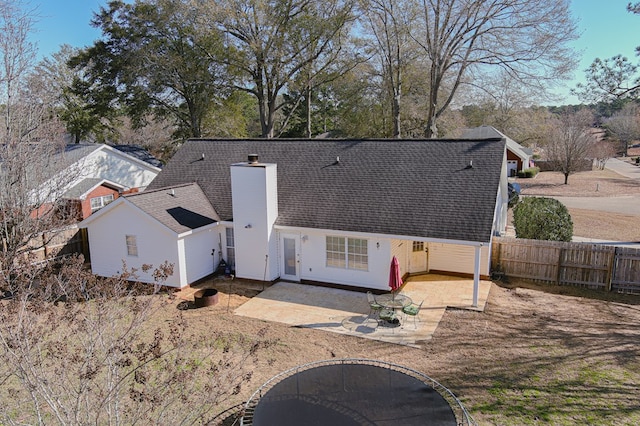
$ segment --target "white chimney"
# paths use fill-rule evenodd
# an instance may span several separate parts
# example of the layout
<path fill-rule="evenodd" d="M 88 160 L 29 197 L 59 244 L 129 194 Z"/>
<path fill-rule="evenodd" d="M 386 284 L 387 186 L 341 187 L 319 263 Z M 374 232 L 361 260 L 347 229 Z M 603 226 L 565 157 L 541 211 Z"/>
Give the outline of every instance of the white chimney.
<path fill-rule="evenodd" d="M 232 164 L 230 168 L 231 177 L 232 200 L 236 264 L 236 276 L 242 278 L 270 281 L 279 277 L 277 259 L 277 240 L 274 225 L 278 215 L 277 182 L 277 164 L 267 164 L 258 162 L 258 154 L 249 154 L 247 162 Z"/>

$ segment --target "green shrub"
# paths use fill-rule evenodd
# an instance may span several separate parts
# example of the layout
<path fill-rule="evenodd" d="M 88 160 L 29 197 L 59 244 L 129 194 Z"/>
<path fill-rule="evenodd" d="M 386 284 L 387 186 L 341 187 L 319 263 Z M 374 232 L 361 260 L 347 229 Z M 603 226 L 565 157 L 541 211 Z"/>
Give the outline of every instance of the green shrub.
<path fill-rule="evenodd" d="M 540 169 L 537 167 L 532 167 L 518 172 L 518 177 L 523 178 L 532 178 L 539 173 Z"/>
<path fill-rule="evenodd" d="M 573 225 L 571 217 L 566 207 L 556 199 L 536 197 L 526 197 L 515 206 L 513 210 L 514 218 L 514 225 L 517 238 L 559 241 L 571 241 L 573 234 Z"/>

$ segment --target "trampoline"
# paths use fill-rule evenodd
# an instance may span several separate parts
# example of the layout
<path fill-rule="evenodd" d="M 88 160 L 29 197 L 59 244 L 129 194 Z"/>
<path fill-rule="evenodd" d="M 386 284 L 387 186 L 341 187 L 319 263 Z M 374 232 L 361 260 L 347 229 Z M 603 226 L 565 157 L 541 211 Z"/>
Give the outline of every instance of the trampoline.
<path fill-rule="evenodd" d="M 418 425 L 451 426 L 475 424 L 458 399 L 447 389 L 431 378 L 414 370 L 395 364 L 363 359 L 343 359 L 314 362 L 288 370 L 272 378 L 256 391 L 245 405 L 241 425 L 250 426 L 297 426 L 302 425 L 363 426 Z"/>

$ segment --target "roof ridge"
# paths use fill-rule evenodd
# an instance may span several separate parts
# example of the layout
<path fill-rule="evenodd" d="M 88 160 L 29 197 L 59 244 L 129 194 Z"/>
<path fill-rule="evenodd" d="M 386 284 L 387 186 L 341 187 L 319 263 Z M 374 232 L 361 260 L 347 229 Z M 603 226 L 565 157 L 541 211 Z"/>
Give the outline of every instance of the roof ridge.
<path fill-rule="evenodd" d="M 125 197 L 129 198 L 142 195 L 155 193 L 168 190 L 182 187 L 186 187 L 195 185 L 201 189 L 196 181 L 192 182 L 168 186 L 156 189 L 146 190 L 140 192 L 128 194 L 125 195 Z"/>
<path fill-rule="evenodd" d="M 486 141 L 497 141 L 502 139 L 502 136 L 491 136 L 480 138 L 466 138 L 462 137 L 456 138 L 403 138 L 399 139 L 379 138 L 275 138 L 271 139 L 257 138 L 190 138 L 185 142 L 254 142 L 277 143 L 297 143 L 301 142 L 318 143 L 330 143 L 343 142 L 347 143 L 362 142 L 380 142 L 392 144 L 397 143 L 414 143 L 437 142 L 445 142 L 449 143 L 453 142 Z"/>

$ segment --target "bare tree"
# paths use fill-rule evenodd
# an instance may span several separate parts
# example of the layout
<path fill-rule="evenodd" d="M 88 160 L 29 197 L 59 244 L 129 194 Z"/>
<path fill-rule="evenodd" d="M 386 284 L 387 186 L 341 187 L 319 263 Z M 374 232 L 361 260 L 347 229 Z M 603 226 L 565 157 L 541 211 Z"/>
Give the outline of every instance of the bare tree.
<path fill-rule="evenodd" d="M 82 259 L 74 259 L 59 267 L 42 270 L 29 268 L 30 274 L 23 274 L 21 290 L 11 300 L 0 301 L 0 399 L 12 402 L 0 405 L 0 422 L 7 425 L 28 424 L 84 425 L 89 424 L 129 425 L 136 424 L 208 424 L 230 401 L 249 380 L 261 349 L 270 346 L 269 342 L 257 336 L 253 338 L 209 332 L 195 334 L 187 328 L 182 316 L 169 295 L 157 292 L 172 267 L 165 264 L 156 269 L 157 286 L 132 284 L 129 280 L 135 277 L 135 270 L 111 279 L 96 278 L 82 268 Z"/>
<path fill-rule="evenodd" d="M 27 75 L 35 61 L 37 50 L 35 45 L 28 40 L 28 36 L 32 32 L 35 21 L 35 11 L 26 9 L 26 4 L 20 0 L 0 0 L 0 101 L 4 103 L 4 122 L 3 143 L 9 143 L 19 141 L 29 134 L 30 125 L 22 126 L 18 125 L 14 116 L 14 110 L 19 97 L 19 92 L 23 90 Z"/>
<path fill-rule="evenodd" d="M 0 281 L 1 286 L 14 291 L 14 278 L 22 267 L 19 261 L 29 258 L 29 253 L 47 245 L 49 239 L 54 238 L 54 231 L 76 220 L 73 212 L 64 208 L 62 193 L 81 171 L 73 168 L 66 169 L 65 173 L 61 173 L 61 167 L 65 166 L 65 157 L 60 155 L 62 145 L 52 142 L 40 143 L 11 143 L 3 145 L 0 149 L 0 267 L 4 282 Z"/>
<path fill-rule="evenodd" d="M 605 122 L 605 127 L 610 130 L 614 137 L 621 143 L 621 147 L 625 155 L 627 154 L 629 143 L 640 138 L 640 108 L 635 102 L 629 102 L 619 111 L 613 114 L 614 115 Z"/>
<path fill-rule="evenodd" d="M 413 6 L 409 1 L 397 0 L 363 0 L 361 7 L 363 11 L 365 27 L 372 37 L 373 48 L 381 64 L 381 72 L 385 86 L 389 90 L 391 101 L 391 112 L 393 127 L 392 134 L 394 138 L 402 137 L 401 114 L 401 101 L 403 94 L 403 84 L 406 77 L 405 72 L 408 66 L 416 60 L 414 44 L 410 36 L 410 30 L 409 23 L 413 20 L 414 10 Z"/>
<path fill-rule="evenodd" d="M 604 170 L 607 162 L 610 158 L 615 157 L 617 153 L 616 145 L 614 142 L 607 140 L 600 140 L 595 142 L 591 152 L 593 156 L 597 163 L 597 167 L 601 170 Z"/>
<path fill-rule="evenodd" d="M 576 55 L 568 46 L 568 42 L 577 38 L 576 26 L 571 18 L 568 1 L 546 0 L 537 1 L 523 0 L 420 0 L 421 13 L 412 32 L 414 38 L 420 45 L 430 63 L 429 80 L 430 86 L 428 122 L 425 132 L 427 137 L 438 137 L 437 120 L 450 105 L 459 88 L 470 79 L 499 68 L 524 85 L 534 86 L 544 93 L 553 83 L 566 78 L 576 64 Z"/>
<path fill-rule="evenodd" d="M 568 184 L 569 175 L 576 172 L 584 170 L 585 164 L 589 162 L 593 155 L 592 150 L 596 143 L 596 139 L 590 131 L 594 119 L 593 114 L 588 110 L 584 109 L 574 113 L 565 113 L 554 120 L 545 147 L 547 160 L 551 162 L 555 170 L 563 173 L 564 177 L 564 184 Z"/>
<path fill-rule="evenodd" d="M 323 82 L 316 79 L 331 66 L 341 52 L 343 40 L 348 33 L 348 24 L 353 20 L 352 11 L 355 0 L 334 0 L 319 2 L 304 0 L 285 1 L 281 0 L 263 0 L 257 1 L 235 0 L 208 3 L 208 14 L 203 14 L 227 34 L 228 66 L 242 81 L 236 87 L 255 96 L 257 100 L 263 137 L 274 138 L 278 112 L 286 105 L 293 105 L 288 114 L 292 114 L 303 97 L 292 96 L 285 100 L 282 95 L 289 85 L 298 80 L 304 79 L 316 86 Z M 287 123 L 288 116 L 281 121 Z"/>

